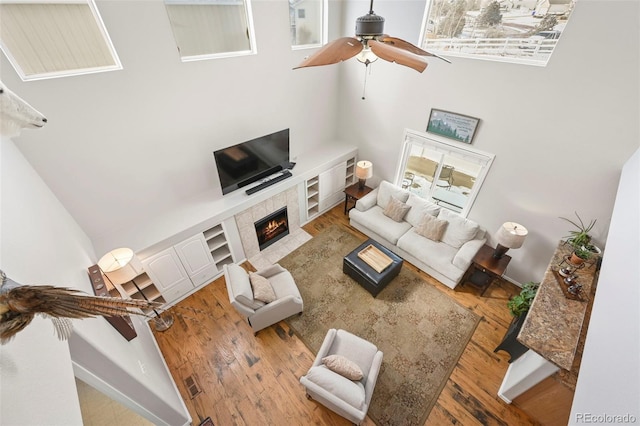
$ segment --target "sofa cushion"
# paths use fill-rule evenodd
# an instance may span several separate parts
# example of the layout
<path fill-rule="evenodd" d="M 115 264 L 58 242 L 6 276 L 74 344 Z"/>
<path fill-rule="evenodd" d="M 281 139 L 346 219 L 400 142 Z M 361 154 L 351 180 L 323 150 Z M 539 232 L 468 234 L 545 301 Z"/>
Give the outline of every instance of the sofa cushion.
<path fill-rule="evenodd" d="M 415 232 L 418 234 L 436 242 L 440 242 L 448 224 L 447 221 L 439 219 L 430 215 L 431 214 L 426 214 L 423 218 L 419 225 L 415 228 Z"/>
<path fill-rule="evenodd" d="M 406 202 L 409 196 L 409 192 L 405 190 L 386 181 L 382 181 L 378 188 L 377 200 L 377 204 L 383 209 L 387 207 L 387 205 L 391 199 L 392 196 L 402 202 Z"/>
<path fill-rule="evenodd" d="M 311 368 L 306 375 L 305 378 L 316 385 L 325 390 L 330 394 L 347 403 L 357 409 L 361 409 L 365 403 L 365 392 L 364 387 L 361 381 L 353 381 L 348 379 L 343 376 L 333 372 L 323 365 L 319 365 Z"/>
<path fill-rule="evenodd" d="M 276 295 L 268 279 L 253 272 L 249 274 L 250 281 L 253 291 L 253 295 L 254 299 L 267 303 L 271 303 L 276 299 Z"/>
<path fill-rule="evenodd" d="M 464 243 L 474 238 L 479 227 L 478 224 L 444 208 L 439 211 L 438 219 L 446 220 L 449 224 L 446 229 L 442 237 L 442 242 L 459 249 Z"/>
<path fill-rule="evenodd" d="M 402 222 L 407 212 L 412 208 L 409 206 L 405 203 L 399 200 L 394 197 L 392 197 L 383 212 L 387 216 L 397 222 Z"/>
<path fill-rule="evenodd" d="M 427 214 L 437 217 L 438 214 L 441 208 L 434 203 L 419 196 L 414 194 L 410 194 L 406 202 L 412 208 L 407 213 L 405 220 L 415 227 L 418 227 L 424 215 Z"/>
<path fill-rule="evenodd" d="M 365 212 L 363 212 L 353 209 L 350 213 L 350 218 L 362 226 L 371 230 L 392 244 L 396 244 L 399 238 L 411 228 L 411 226 L 407 221 L 397 222 L 384 215 L 382 208 L 376 205 Z"/>
<path fill-rule="evenodd" d="M 322 358 L 322 363 L 328 368 L 332 371 L 337 373 L 351 380 L 360 380 L 364 377 L 362 371 L 357 364 L 345 357 L 341 355 L 337 355 L 333 354 Z"/>
<path fill-rule="evenodd" d="M 425 264 L 434 269 L 446 277 L 456 282 L 465 271 L 458 268 L 452 263 L 458 249 L 441 242 L 436 242 L 417 234 L 413 228 L 400 238 L 397 245 L 402 250 L 412 255 L 416 260 Z"/>

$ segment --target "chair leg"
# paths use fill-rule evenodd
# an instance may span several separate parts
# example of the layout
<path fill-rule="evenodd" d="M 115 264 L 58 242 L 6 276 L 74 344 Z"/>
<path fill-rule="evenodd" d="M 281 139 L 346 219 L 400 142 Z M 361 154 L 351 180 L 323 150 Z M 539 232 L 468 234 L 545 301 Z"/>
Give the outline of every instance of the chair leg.
<path fill-rule="evenodd" d="M 306 394 L 306 398 L 309 400 L 312 400 L 311 394 L 310 396 L 307 392 Z"/>

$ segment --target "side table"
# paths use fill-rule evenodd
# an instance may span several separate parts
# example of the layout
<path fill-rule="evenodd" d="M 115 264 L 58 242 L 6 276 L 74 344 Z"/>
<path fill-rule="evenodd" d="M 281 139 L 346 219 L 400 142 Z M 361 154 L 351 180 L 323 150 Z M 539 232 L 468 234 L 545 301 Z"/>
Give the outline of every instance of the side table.
<path fill-rule="evenodd" d="M 372 191 L 374 189 L 367 186 L 361 189 L 359 187 L 359 183 L 356 183 L 349 186 L 344 189 L 345 197 L 345 201 L 344 214 L 346 215 L 349 210 L 354 207 L 356 202 L 363 197 Z M 348 204 L 351 201 L 355 204 L 348 209 Z"/>
<path fill-rule="evenodd" d="M 492 284 L 494 280 L 502 277 L 511 259 L 509 255 L 503 255 L 499 260 L 492 257 L 495 249 L 485 244 L 476 254 L 472 262 L 461 283 L 463 286 L 467 281 L 478 288 L 482 288 L 481 297 L 488 287 Z"/>

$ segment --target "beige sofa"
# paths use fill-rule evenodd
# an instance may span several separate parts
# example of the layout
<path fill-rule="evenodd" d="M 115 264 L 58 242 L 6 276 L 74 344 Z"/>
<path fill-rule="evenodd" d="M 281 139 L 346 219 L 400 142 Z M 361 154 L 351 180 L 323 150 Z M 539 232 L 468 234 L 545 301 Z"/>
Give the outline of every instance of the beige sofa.
<path fill-rule="evenodd" d="M 357 202 L 355 208 L 349 212 L 350 222 L 352 226 L 383 245 L 452 289 L 459 284 L 477 252 L 486 242 L 486 231 L 474 222 L 407 191 L 386 181 L 382 181 L 380 186 Z M 435 241 L 415 232 L 423 219 L 424 215 L 429 215 L 448 222 L 440 241 Z M 392 197 L 411 207 L 399 223 L 386 215 L 385 211 Z"/>

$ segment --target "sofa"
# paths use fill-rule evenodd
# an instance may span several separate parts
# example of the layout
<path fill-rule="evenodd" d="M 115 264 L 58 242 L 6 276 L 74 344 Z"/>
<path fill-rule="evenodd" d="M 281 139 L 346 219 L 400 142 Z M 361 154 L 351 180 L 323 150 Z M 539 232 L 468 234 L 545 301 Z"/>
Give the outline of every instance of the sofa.
<path fill-rule="evenodd" d="M 382 181 L 378 187 L 358 201 L 353 209 L 349 210 L 349 219 L 352 226 L 383 245 L 445 285 L 453 289 L 459 284 L 477 252 L 486 243 L 486 231 L 476 223 L 434 203 L 386 181 Z"/>

